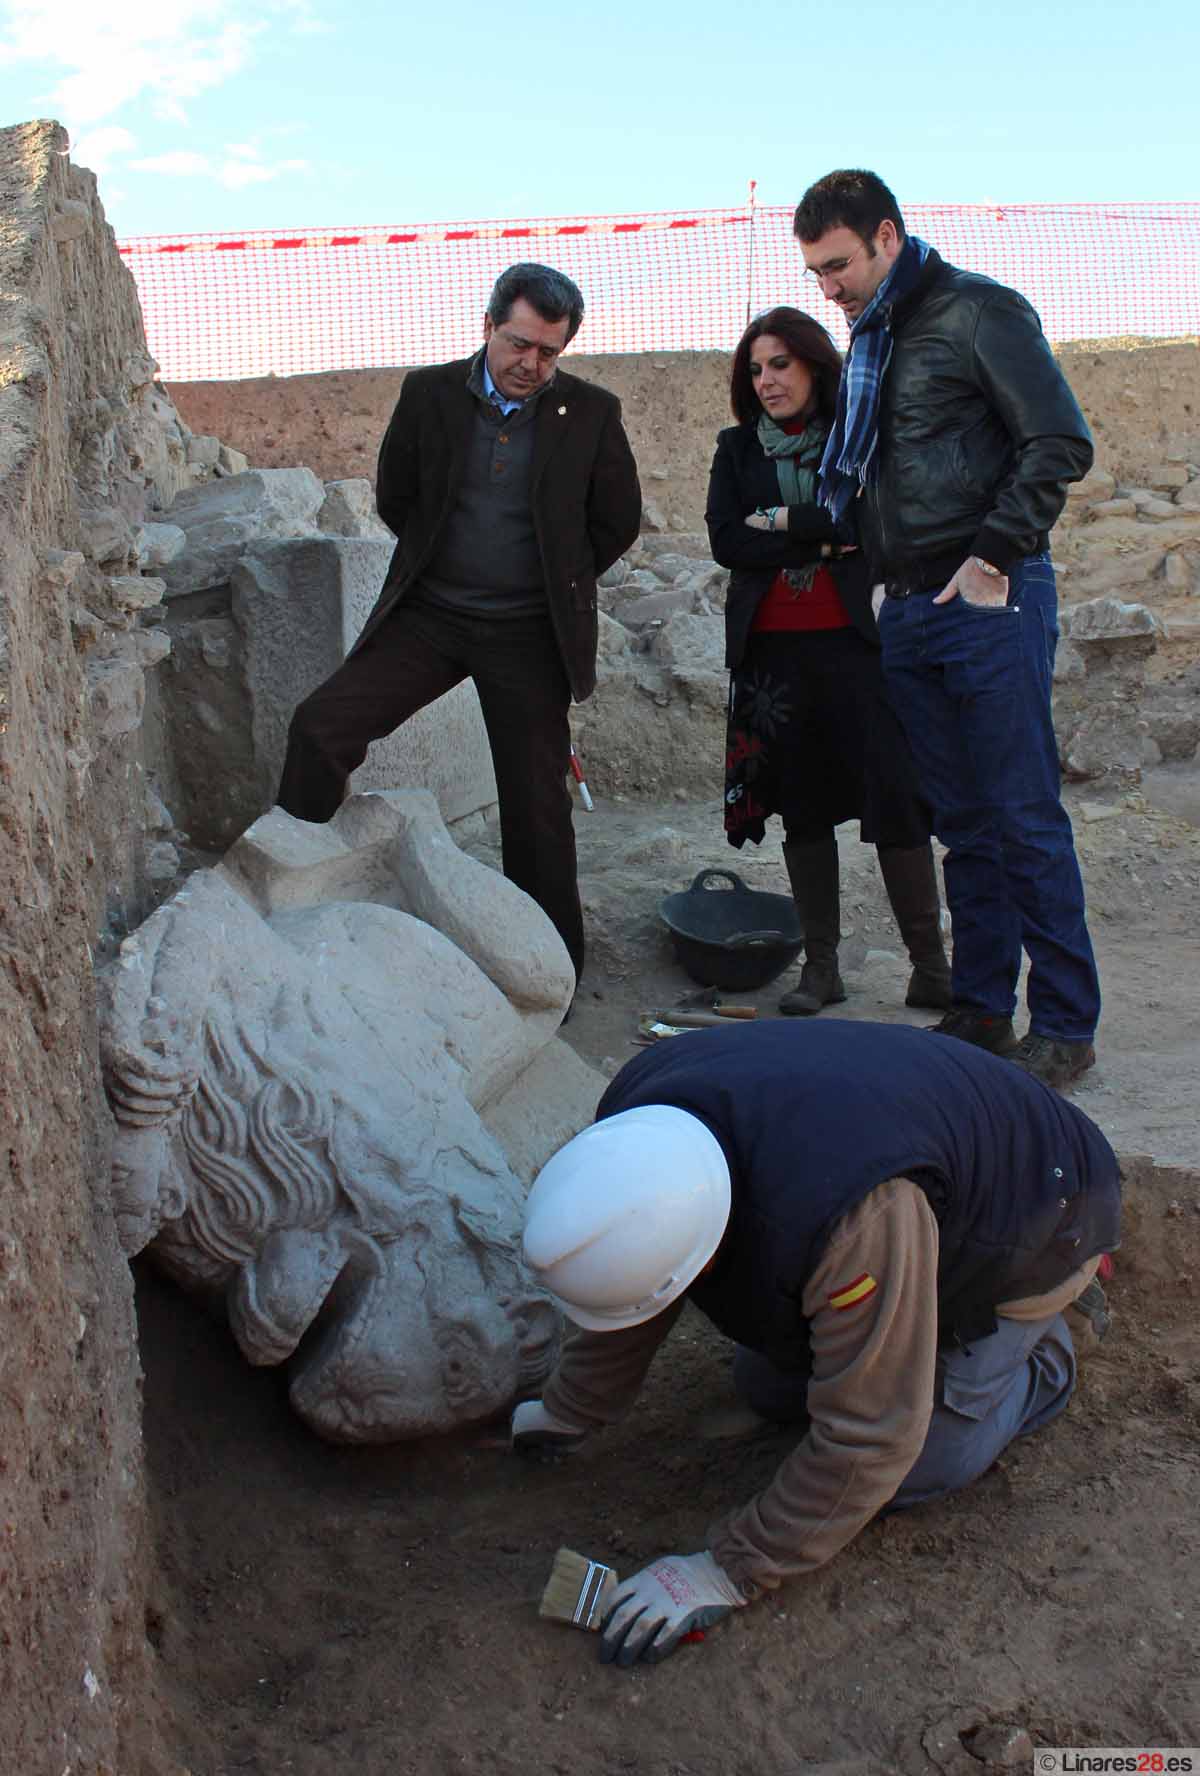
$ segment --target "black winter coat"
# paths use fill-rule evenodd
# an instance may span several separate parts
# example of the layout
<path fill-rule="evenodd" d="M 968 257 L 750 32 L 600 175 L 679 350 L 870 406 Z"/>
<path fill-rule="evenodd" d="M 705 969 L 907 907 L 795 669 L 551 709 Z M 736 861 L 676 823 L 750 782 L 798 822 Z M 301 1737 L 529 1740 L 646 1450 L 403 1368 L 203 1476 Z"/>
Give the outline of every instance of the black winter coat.
<path fill-rule="evenodd" d="M 757 607 L 781 569 L 806 567 L 821 557 L 821 544 L 833 542 L 835 534 L 829 514 L 817 504 L 788 506 L 788 531 L 769 532 L 747 525 L 743 520 L 757 509 L 781 504 L 776 465 L 764 453 L 753 425 L 736 425 L 720 431 L 710 476 L 705 517 L 714 560 L 732 570 L 726 601 L 726 667 L 734 670 L 741 664 Z M 846 611 L 858 632 L 873 646 L 879 646 L 877 626 L 871 609 L 871 585 L 864 556 L 857 553 L 828 562 Z"/>
<path fill-rule="evenodd" d="M 640 528 L 641 494 L 634 459 L 621 422 L 620 403 L 611 393 L 560 370 L 540 399 L 536 417 L 532 477 L 533 514 L 551 620 L 574 699 L 582 702 L 595 687 L 597 638 L 597 578 L 634 542 Z M 354 646 L 360 648 L 416 583 L 434 557 L 443 528 L 453 510 L 475 417 L 475 397 L 466 386 L 473 358 L 412 371 L 406 377 L 380 452 L 376 486 L 378 513 L 398 539 L 381 594 Z"/>
<path fill-rule="evenodd" d="M 931 251 L 914 290 L 894 305 L 892 357 L 883 383 L 875 469 L 852 510 L 874 577 L 930 586 L 976 554 L 1005 572 L 1020 559 L 1043 549 L 1064 504 L 1066 484 L 1082 478 L 1092 464 L 1093 446 L 1085 419 L 1042 333 L 1037 314 L 1023 296 L 987 278 L 956 269 Z"/>

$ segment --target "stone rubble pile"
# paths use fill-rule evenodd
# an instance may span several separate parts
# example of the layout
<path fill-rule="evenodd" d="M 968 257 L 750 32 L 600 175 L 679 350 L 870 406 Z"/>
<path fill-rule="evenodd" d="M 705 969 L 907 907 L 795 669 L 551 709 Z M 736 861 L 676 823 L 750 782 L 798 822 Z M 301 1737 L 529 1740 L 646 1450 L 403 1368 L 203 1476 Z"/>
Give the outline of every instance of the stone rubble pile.
<path fill-rule="evenodd" d="M 572 710 L 572 725 L 591 787 L 606 795 L 675 795 L 678 799 L 719 795 L 727 680 L 724 670 L 723 608 L 729 573 L 711 561 L 707 536 L 697 532 L 658 533 L 643 515 L 643 533 L 624 557 L 600 578 L 598 688 L 588 701 Z"/>
<path fill-rule="evenodd" d="M 1169 446 L 1165 461 L 1146 476 L 1147 486 L 1126 487 L 1100 467 L 1073 488 L 1052 545 L 1059 577 L 1061 634 L 1055 676 L 1054 713 L 1063 771 L 1072 780 L 1135 778 L 1144 766 L 1193 758 L 1200 742 L 1200 673 L 1167 676 L 1171 641 L 1200 639 L 1200 620 L 1176 612 L 1178 602 L 1200 594 L 1200 467 Z M 723 662 L 723 609 L 729 574 L 710 560 L 706 535 L 665 529 L 648 501 L 641 535 L 631 550 L 600 579 L 601 673 L 596 695 L 573 712 L 573 724 L 592 787 L 605 794 L 716 796 L 720 794 L 728 681 Z"/>
<path fill-rule="evenodd" d="M 1054 705 L 1063 769 L 1070 778 L 1089 779 L 1115 774 L 1135 777 L 1142 767 L 1194 758 L 1200 739 L 1200 689 L 1194 667 L 1177 668 L 1174 657 L 1200 638 L 1200 624 L 1189 601 L 1200 594 L 1200 465 L 1184 440 L 1166 443 L 1160 462 L 1150 465 L 1136 484 L 1120 481 L 1101 465 L 1072 488 L 1052 544 L 1064 606 Z"/>
<path fill-rule="evenodd" d="M 1200 463 L 1189 460 L 1185 443 L 1167 445 L 1162 462 L 1148 470 L 1142 485 L 1125 485 L 1100 465 L 1068 490 L 1067 504 L 1055 534 L 1054 553 L 1066 596 L 1071 600 L 1113 593 L 1170 598 L 1200 594 Z"/>
<path fill-rule="evenodd" d="M 1125 602 L 1112 596 L 1103 596 L 1062 611 L 1060 621 L 1061 635 L 1055 667 L 1054 719 L 1065 776 L 1075 780 L 1098 778 L 1111 771 L 1134 775 L 1144 766 L 1160 762 L 1164 754 L 1143 712 L 1146 666 L 1164 633 L 1162 622 L 1145 605 Z"/>

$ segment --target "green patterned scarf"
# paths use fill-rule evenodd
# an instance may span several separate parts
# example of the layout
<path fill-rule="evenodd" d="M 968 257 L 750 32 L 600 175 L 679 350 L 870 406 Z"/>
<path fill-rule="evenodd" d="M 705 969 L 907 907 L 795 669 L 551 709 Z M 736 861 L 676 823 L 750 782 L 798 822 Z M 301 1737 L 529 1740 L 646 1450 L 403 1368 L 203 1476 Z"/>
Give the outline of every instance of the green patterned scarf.
<path fill-rule="evenodd" d="M 815 504 L 817 500 L 817 476 L 828 434 L 828 428 L 818 421 L 810 422 L 800 434 L 791 434 L 775 423 L 764 411 L 757 422 L 757 436 L 765 455 L 774 462 L 783 505 Z M 808 590 L 814 579 L 820 563 L 814 563 L 810 567 L 785 570 L 784 577 L 796 594 Z"/>
<path fill-rule="evenodd" d="M 829 430 L 818 421 L 810 422 L 800 434 L 789 434 L 764 412 L 757 422 L 757 436 L 764 453 L 774 461 L 782 502 L 787 505 L 816 504 L 816 479 Z"/>

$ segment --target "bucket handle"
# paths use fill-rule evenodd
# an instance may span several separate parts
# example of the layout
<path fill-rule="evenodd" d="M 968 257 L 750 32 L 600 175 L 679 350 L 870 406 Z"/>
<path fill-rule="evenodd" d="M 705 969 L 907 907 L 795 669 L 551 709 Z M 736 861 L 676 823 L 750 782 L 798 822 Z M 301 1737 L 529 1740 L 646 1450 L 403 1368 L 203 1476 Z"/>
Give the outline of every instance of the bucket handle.
<path fill-rule="evenodd" d="M 737 934 L 724 940 L 723 948 L 738 949 L 756 946 L 785 944 L 791 941 L 779 929 L 769 929 Z"/>
<path fill-rule="evenodd" d="M 728 883 L 734 892 L 747 895 L 752 892 L 741 877 L 731 870 L 719 868 L 708 868 L 699 872 L 692 882 L 690 892 L 705 890 L 713 879 L 722 880 Z"/>

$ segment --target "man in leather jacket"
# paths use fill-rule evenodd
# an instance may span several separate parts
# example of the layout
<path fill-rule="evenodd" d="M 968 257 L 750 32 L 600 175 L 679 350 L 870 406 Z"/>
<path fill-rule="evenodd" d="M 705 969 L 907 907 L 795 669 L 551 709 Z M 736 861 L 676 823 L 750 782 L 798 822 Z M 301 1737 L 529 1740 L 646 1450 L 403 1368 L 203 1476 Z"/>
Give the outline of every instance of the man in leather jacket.
<path fill-rule="evenodd" d="M 936 1029 L 1011 1058 L 1048 1084 L 1062 1088 L 1093 1064 L 1100 995 L 1070 822 L 1063 805 L 1050 699 L 1057 630 L 1055 578 L 1047 541 L 1070 483 L 1085 475 L 1094 456 L 1087 424 L 1025 298 L 987 278 L 955 268 L 906 231 L 894 195 L 873 172 L 837 171 L 808 188 L 796 211 L 794 227 L 809 275 L 852 324 L 837 418 L 821 469 L 820 493 L 847 541 L 858 541 L 885 596 L 879 614 L 886 683 L 906 732 L 944 845 L 946 899 L 953 920 L 953 1007 Z M 1030 956 L 1028 1033 L 1018 1043 L 1012 1025 L 1023 948 Z"/>

